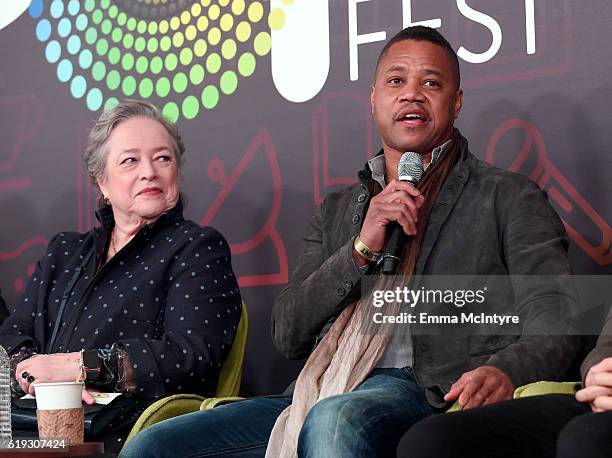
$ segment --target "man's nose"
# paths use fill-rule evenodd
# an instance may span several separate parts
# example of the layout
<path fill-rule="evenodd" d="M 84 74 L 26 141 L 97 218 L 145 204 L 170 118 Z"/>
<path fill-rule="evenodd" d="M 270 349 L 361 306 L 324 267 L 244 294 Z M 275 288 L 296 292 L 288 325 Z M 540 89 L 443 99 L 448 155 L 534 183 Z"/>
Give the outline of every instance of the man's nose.
<path fill-rule="evenodd" d="M 402 89 L 400 96 L 400 102 L 424 102 L 425 99 L 423 94 L 422 87 L 420 80 L 416 79 L 408 79 Z"/>

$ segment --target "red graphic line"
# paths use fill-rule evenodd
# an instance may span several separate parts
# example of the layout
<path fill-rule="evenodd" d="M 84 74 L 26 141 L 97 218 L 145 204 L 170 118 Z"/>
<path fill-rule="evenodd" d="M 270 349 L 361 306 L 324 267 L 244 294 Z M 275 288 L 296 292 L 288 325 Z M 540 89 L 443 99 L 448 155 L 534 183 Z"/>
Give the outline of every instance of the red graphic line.
<path fill-rule="evenodd" d="M 8 172 L 13 168 L 17 160 L 23 149 L 24 143 L 33 138 L 40 128 L 42 116 L 40 107 L 36 102 L 35 96 L 30 95 L 25 96 L 11 97 L 0 99 L 0 107 L 9 109 L 11 114 L 19 119 L 18 127 L 14 130 L 17 132 L 15 142 L 7 159 L 0 163 L 0 172 Z M 36 112 L 30 117 L 32 111 Z"/>
<path fill-rule="evenodd" d="M 39 236 L 30 239 L 24 242 L 20 245 L 12 252 L 0 252 L 0 261 L 5 261 L 14 259 L 20 256 L 24 252 L 33 246 L 39 245 L 43 246 L 47 246 L 48 242 L 46 238 Z"/>
<path fill-rule="evenodd" d="M 540 187 L 548 192 L 550 197 L 564 210 L 567 216 L 561 218 L 565 225 L 569 236 L 574 240 L 577 245 L 599 264 L 604 266 L 612 263 L 612 230 L 608 224 L 547 157 L 547 151 L 542 134 L 536 126 L 527 120 L 515 119 L 510 119 L 498 127 L 492 136 L 487 146 L 486 160 L 494 165 L 494 156 L 497 145 L 503 135 L 513 129 L 520 129 L 525 132 L 525 140 L 517 156 L 508 169 L 512 171 L 518 171 L 525 162 L 534 143 L 537 151 L 537 163 L 529 178 L 537 182 Z M 602 239 L 599 245 L 593 245 L 577 230 L 569 223 L 568 218 L 576 219 L 581 216 L 580 211 L 600 230 Z M 569 198 L 561 195 L 561 189 Z"/>
<path fill-rule="evenodd" d="M 8 179 L 4 180 L 0 180 L 0 192 L 4 191 L 13 190 L 20 190 L 25 189 L 31 187 L 32 183 L 32 179 Z"/>

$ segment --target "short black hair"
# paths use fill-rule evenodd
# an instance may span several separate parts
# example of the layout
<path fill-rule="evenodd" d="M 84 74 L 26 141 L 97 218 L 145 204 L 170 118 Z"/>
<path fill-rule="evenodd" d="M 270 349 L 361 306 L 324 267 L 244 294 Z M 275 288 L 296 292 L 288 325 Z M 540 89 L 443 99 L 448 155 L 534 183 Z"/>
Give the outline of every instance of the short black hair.
<path fill-rule="evenodd" d="M 420 25 L 415 26 L 409 27 L 402 30 L 390 39 L 385 45 L 378 58 L 376 66 L 376 73 L 378 72 L 379 66 L 382 60 L 387 53 L 390 47 L 394 44 L 404 40 L 425 41 L 435 44 L 443 48 L 451 60 L 454 70 L 454 75 L 459 88 L 461 79 L 460 74 L 459 61 L 456 53 L 450 44 L 443 35 L 439 33 L 436 29 Z"/>

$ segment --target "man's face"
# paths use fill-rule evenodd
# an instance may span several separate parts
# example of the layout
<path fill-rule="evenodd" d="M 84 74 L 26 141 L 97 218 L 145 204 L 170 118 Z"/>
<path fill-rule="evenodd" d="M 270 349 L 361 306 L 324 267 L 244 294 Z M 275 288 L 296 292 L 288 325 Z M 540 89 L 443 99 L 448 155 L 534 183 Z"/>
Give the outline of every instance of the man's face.
<path fill-rule="evenodd" d="M 375 122 L 383 143 L 385 153 L 396 153 L 401 154 L 410 151 L 426 155 L 451 137 L 454 121 L 458 115 L 462 105 L 462 91 L 457 87 L 451 59 L 442 47 L 426 41 L 403 40 L 392 45 L 380 62 L 371 93 L 371 104 Z"/>

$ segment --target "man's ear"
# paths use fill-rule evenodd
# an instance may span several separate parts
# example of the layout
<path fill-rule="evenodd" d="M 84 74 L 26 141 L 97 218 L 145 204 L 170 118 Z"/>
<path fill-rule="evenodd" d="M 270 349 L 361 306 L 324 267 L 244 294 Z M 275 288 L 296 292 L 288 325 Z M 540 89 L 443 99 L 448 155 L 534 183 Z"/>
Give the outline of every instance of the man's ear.
<path fill-rule="evenodd" d="M 370 95 L 371 109 L 371 113 L 374 114 L 375 98 L 376 94 L 375 93 L 375 87 L 374 85 L 370 85 Z"/>
<path fill-rule="evenodd" d="M 457 119 L 461 110 L 462 106 L 463 89 L 459 88 L 455 96 L 454 107 L 454 119 Z"/>

